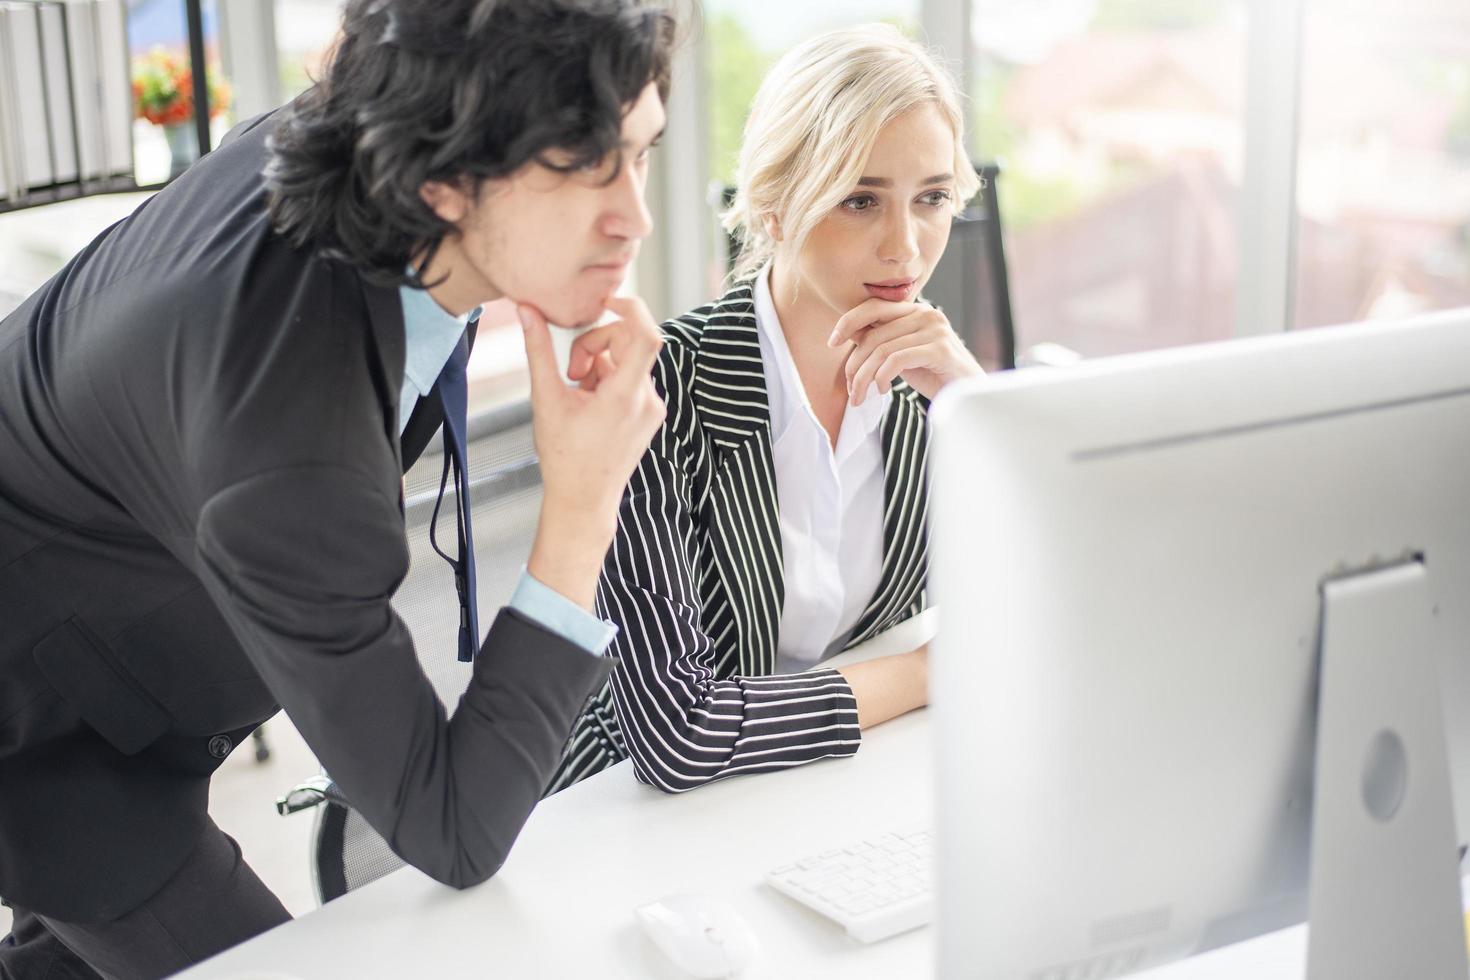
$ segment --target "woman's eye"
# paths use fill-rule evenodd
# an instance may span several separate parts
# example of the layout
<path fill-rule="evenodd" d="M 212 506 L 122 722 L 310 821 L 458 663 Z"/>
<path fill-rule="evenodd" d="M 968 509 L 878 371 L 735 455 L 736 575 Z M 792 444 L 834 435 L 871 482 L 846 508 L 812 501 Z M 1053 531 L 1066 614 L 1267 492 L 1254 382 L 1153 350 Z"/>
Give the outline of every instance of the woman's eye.
<path fill-rule="evenodd" d="M 856 195 L 843 201 L 841 207 L 849 211 L 860 212 L 870 209 L 876 202 L 870 195 Z"/>
<path fill-rule="evenodd" d="M 921 199 L 924 203 L 932 207 L 939 207 L 945 205 L 950 201 L 951 197 L 949 191 L 933 191 L 923 196 Z"/>

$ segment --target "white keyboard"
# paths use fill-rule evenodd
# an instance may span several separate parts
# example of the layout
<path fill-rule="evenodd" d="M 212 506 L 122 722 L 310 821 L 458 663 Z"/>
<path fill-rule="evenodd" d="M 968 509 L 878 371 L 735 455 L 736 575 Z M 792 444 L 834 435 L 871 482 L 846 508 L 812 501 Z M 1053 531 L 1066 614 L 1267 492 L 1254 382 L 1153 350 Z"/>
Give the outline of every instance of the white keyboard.
<path fill-rule="evenodd" d="M 930 923 L 934 907 L 931 871 L 932 835 L 926 828 L 885 834 L 874 838 L 829 850 L 768 871 L 766 879 L 774 888 L 841 924 L 852 937 L 866 944 Z"/>

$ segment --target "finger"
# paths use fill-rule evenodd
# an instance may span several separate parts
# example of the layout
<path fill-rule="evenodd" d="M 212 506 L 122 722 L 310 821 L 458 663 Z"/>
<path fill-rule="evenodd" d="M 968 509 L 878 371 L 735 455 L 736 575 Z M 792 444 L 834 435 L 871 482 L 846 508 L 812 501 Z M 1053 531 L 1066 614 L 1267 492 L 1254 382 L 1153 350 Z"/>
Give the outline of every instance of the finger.
<path fill-rule="evenodd" d="M 845 363 L 845 373 L 850 395 L 857 370 L 879 345 L 912 334 L 916 335 L 930 327 L 928 319 L 921 314 L 912 314 L 893 321 L 879 325 L 863 328 L 855 337 L 855 346 Z"/>
<path fill-rule="evenodd" d="M 536 308 L 525 304 L 517 304 L 517 313 L 522 325 L 533 398 L 540 391 L 548 391 L 564 386 L 557 365 L 546 319 Z"/>
<path fill-rule="evenodd" d="M 883 345 L 869 352 L 863 359 L 849 383 L 849 405 L 854 407 L 859 406 L 863 403 L 872 375 L 882 360 L 886 358 L 891 349 L 890 345 Z"/>
<path fill-rule="evenodd" d="M 661 336 L 658 341 L 660 348 L 655 348 L 652 358 L 639 357 L 632 359 L 616 360 L 608 374 L 599 379 L 598 389 L 600 395 L 604 390 L 626 405 L 631 400 L 636 398 L 642 385 L 651 384 L 654 361 L 662 344 Z"/>
<path fill-rule="evenodd" d="M 924 351 L 928 345 L 918 345 L 907 341 L 911 338 L 902 338 L 877 347 L 863 363 L 854 377 L 851 394 L 853 405 L 861 405 L 866 396 L 870 385 L 881 379 L 890 379 L 895 375 L 882 373 L 886 370 L 885 364 L 901 353 L 916 351 Z M 926 359 L 931 355 L 927 352 L 921 356 L 921 360 Z"/>
<path fill-rule="evenodd" d="M 898 303 L 874 298 L 870 298 L 842 315 L 838 320 L 828 341 L 828 346 L 835 348 L 850 340 L 863 329 L 876 324 L 885 323 L 916 312 L 933 308 L 922 304 L 910 303 Z"/>
<path fill-rule="evenodd" d="M 599 379 L 599 389 L 610 388 L 616 397 L 629 398 L 634 396 L 639 385 L 648 380 L 663 344 L 663 336 L 642 301 L 636 297 L 615 297 L 608 302 L 608 308 L 624 318 L 584 335 L 593 349 L 612 351 L 613 370 L 609 376 Z"/>
<path fill-rule="evenodd" d="M 595 391 L 602 380 L 612 375 L 615 369 L 615 364 L 607 351 L 603 351 L 588 363 L 588 369 L 585 376 L 580 379 L 579 386 L 586 391 Z"/>
<path fill-rule="evenodd" d="M 607 302 L 608 309 L 619 316 L 628 327 L 628 336 L 637 347 L 640 354 L 646 358 L 649 369 L 663 344 L 663 334 L 645 303 L 638 296 L 614 296 Z"/>
<path fill-rule="evenodd" d="M 647 306 L 638 296 L 629 296 L 613 296 L 607 302 L 607 309 L 618 315 L 622 319 L 640 325 L 648 335 L 658 335 L 657 326 Z"/>
<path fill-rule="evenodd" d="M 592 351 L 588 349 L 590 345 L 584 345 L 580 342 L 585 334 L 574 340 L 569 353 L 567 375 L 568 379 L 575 382 L 579 382 L 585 378 L 592 369 L 596 360 L 603 352 Z"/>
<path fill-rule="evenodd" d="M 891 389 L 893 380 L 914 369 L 931 366 L 934 352 L 924 348 L 910 348 L 892 353 L 879 367 L 876 376 L 880 392 L 885 392 Z"/>
<path fill-rule="evenodd" d="M 611 370 L 598 380 L 599 386 L 617 376 L 630 378 L 625 387 L 650 374 L 662 343 L 661 335 L 656 335 L 651 350 L 647 345 L 647 340 L 637 335 L 637 329 L 625 321 L 620 320 L 583 335 L 577 342 L 586 360 L 606 358 Z"/>
<path fill-rule="evenodd" d="M 666 404 L 653 381 L 649 376 L 644 396 L 645 413 L 649 431 L 650 442 L 666 418 L 667 410 Z"/>
<path fill-rule="evenodd" d="M 578 338 L 573 346 L 574 356 L 580 364 L 586 364 L 593 358 L 605 352 L 610 353 L 614 364 L 621 364 L 626 361 L 642 362 L 644 372 L 650 370 L 662 344 L 662 336 L 656 329 L 649 335 L 641 325 L 627 319 L 620 319 L 589 331 Z"/>

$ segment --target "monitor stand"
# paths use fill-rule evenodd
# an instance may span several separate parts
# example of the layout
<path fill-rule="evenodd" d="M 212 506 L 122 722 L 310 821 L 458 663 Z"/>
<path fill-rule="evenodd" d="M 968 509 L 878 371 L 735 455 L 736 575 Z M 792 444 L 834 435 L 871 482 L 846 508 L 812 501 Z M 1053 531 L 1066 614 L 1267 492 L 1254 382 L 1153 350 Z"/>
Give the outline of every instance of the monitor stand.
<path fill-rule="evenodd" d="M 1458 851 L 1439 690 L 1440 633 L 1424 564 L 1414 560 L 1330 580 L 1323 585 L 1319 692 L 1309 888 L 1308 980 L 1381 980 L 1412 977 L 1418 980 L 1465 980 L 1470 975 L 1460 891 Z"/>

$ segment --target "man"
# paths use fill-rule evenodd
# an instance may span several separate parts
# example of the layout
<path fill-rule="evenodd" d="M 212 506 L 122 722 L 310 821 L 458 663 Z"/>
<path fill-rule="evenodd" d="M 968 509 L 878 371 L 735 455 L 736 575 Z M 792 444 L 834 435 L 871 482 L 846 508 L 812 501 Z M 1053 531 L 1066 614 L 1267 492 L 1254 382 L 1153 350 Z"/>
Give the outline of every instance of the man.
<path fill-rule="evenodd" d="M 322 82 L 286 108 L 243 125 L 223 146 L 91 244 L 0 325 L 0 895 L 15 909 L 13 934 L 0 948 L 0 977 L 156 977 L 171 973 L 289 918 L 206 813 L 209 778 L 225 754 L 282 706 L 349 799 L 407 862 L 457 888 L 493 875 L 545 787 L 581 703 L 604 680 L 610 628 L 588 613 L 624 484 L 664 414 L 649 374 L 660 341 L 641 302 L 611 297 L 651 224 L 642 198 L 648 151 L 663 127 L 671 19 L 632 0 L 349 0 L 339 46 Z M 472 601 L 463 601 L 463 655 L 476 653 L 467 692 L 449 719 L 419 667 L 408 632 L 388 604 L 407 567 L 400 478 L 443 419 L 452 458 L 462 429 L 465 314 L 502 295 L 517 300 L 524 328 L 545 500 L 525 579 L 480 646 Z M 577 341 L 569 387 L 559 379 L 546 325 L 593 322 L 607 308 L 620 317 Z M 461 552 L 455 569 L 473 591 L 470 556 Z"/>

